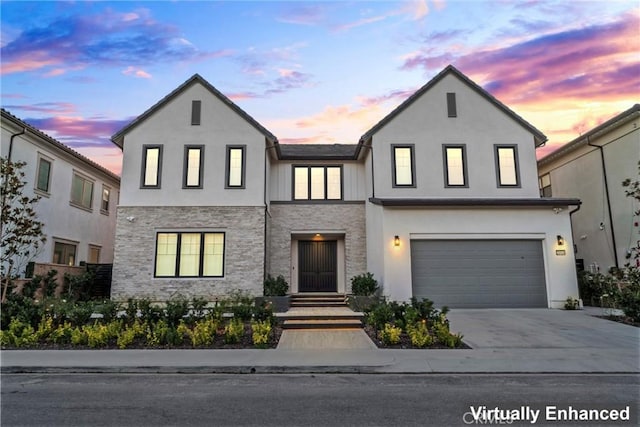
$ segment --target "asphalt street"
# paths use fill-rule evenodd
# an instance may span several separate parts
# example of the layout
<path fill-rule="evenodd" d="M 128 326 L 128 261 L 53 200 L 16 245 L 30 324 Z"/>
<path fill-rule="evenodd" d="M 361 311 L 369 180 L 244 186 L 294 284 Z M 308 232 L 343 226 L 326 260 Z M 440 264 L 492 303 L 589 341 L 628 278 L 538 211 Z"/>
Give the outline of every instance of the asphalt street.
<path fill-rule="evenodd" d="M 259 374 L 230 375 L 194 374 L 2 374 L 1 426 L 10 426 L 426 426 L 447 426 L 491 424 L 476 420 L 471 412 L 483 407 L 514 410 L 529 419 L 505 421 L 493 425 L 637 425 L 640 377 L 634 374 L 447 374 L 410 375 L 366 374 L 283 374 L 279 375 Z M 620 410 L 629 407 L 630 421 L 564 423 L 545 419 L 545 407 Z M 530 417 L 537 409 L 542 411 L 534 423 Z"/>

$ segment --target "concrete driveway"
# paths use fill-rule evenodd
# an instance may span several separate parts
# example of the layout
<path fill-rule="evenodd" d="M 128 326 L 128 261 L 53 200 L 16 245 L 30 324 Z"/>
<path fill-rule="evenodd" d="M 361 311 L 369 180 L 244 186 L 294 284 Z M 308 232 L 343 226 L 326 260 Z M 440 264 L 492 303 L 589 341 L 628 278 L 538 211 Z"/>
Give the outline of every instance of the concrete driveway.
<path fill-rule="evenodd" d="M 474 349 L 484 351 L 495 356 L 506 354 L 519 358 L 526 358 L 546 360 L 552 369 L 553 360 L 567 366 L 579 361 L 583 370 L 602 370 L 610 372 L 637 372 L 640 368 L 640 328 L 635 327 L 596 317 L 593 314 L 601 314 L 601 309 L 590 308 L 586 310 L 572 311 L 553 309 L 452 309 L 448 316 L 452 332 L 461 332 L 464 336 L 464 341 Z"/>

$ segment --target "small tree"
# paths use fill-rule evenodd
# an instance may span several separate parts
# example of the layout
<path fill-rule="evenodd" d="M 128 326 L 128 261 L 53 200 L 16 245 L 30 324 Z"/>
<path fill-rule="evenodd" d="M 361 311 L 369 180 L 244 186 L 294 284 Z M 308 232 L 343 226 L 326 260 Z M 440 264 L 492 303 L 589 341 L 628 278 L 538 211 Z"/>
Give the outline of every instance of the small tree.
<path fill-rule="evenodd" d="M 23 190 L 26 185 L 25 176 L 23 169 L 26 163 L 22 162 L 13 162 L 2 156 L 1 161 L 0 175 L 2 179 L 2 194 L 0 244 L 2 250 L 0 258 L 0 269 L 2 281 L 2 301 L 6 301 L 6 295 L 12 278 L 33 259 L 46 240 L 43 231 L 44 224 L 37 219 L 35 206 L 39 200 L 38 196 L 30 197 L 24 194 Z"/>

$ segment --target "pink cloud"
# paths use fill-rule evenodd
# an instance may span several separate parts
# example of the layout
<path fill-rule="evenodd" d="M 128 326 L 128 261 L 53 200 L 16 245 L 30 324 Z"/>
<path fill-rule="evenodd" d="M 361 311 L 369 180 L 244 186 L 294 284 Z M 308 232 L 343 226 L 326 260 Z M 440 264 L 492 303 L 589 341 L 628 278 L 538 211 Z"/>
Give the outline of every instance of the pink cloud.
<path fill-rule="evenodd" d="M 148 79 L 152 78 L 152 75 L 141 69 L 132 66 L 128 66 L 124 71 L 123 69 L 122 74 L 139 78 L 143 78 Z"/>

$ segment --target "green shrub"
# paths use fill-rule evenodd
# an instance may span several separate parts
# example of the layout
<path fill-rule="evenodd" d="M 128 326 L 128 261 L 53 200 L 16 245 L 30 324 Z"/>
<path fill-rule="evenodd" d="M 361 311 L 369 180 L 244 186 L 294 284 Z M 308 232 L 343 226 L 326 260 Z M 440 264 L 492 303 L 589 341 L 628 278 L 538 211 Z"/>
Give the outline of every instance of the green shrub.
<path fill-rule="evenodd" d="M 174 327 L 178 325 L 189 313 L 189 303 L 187 299 L 182 296 L 179 296 L 172 298 L 166 302 L 165 311 L 165 316 L 168 324 Z"/>
<path fill-rule="evenodd" d="M 253 317 L 252 315 L 254 321 L 263 322 L 269 322 L 272 326 L 275 322 L 275 318 L 271 306 L 264 301 L 263 300 L 262 304 L 253 307 Z"/>
<path fill-rule="evenodd" d="M 230 344 L 234 344 L 240 342 L 240 341 L 244 335 L 244 324 L 242 320 L 234 317 L 225 327 L 224 332 L 224 339 L 225 343 Z"/>
<path fill-rule="evenodd" d="M 33 327 L 29 324 L 16 319 L 12 319 L 9 325 L 8 331 L 3 333 L 3 340 L 9 344 L 19 348 L 24 347 L 29 347 L 37 343 L 38 337 Z"/>
<path fill-rule="evenodd" d="M 387 345 L 394 345 L 399 343 L 402 331 L 402 329 L 393 325 L 389 323 L 386 323 L 383 329 L 379 332 L 379 336 L 383 343 Z"/>
<path fill-rule="evenodd" d="M 209 302 L 204 298 L 194 297 L 191 301 L 191 309 L 187 317 L 187 321 L 191 326 L 197 321 L 202 319 L 206 316 L 207 312 L 206 308 Z"/>
<path fill-rule="evenodd" d="M 565 300 L 564 308 L 567 310 L 577 310 L 579 307 L 579 300 L 570 296 Z"/>
<path fill-rule="evenodd" d="M 70 323 L 65 321 L 57 326 L 57 328 L 52 331 L 48 339 L 53 343 L 58 344 L 67 344 L 71 343 L 72 333 L 74 329 Z"/>
<path fill-rule="evenodd" d="M 631 283 L 623 289 L 618 299 L 618 304 L 620 308 L 629 319 L 634 322 L 640 322 L 640 283 Z"/>
<path fill-rule="evenodd" d="M 272 324 L 267 321 L 255 321 L 251 323 L 252 331 L 252 341 L 254 345 L 259 348 L 266 348 L 269 342 L 271 334 L 272 328 Z"/>
<path fill-rule="evenodd" d="M 210 318 L 196 322 L 194 327 L 190 335 L 193 347 L 209 346 L 213 343 L 217 332 L 218 326 L 218 322 Z"/>
<path fill-rule="evenodd" d="M 385 301 L 382 301 L 377 304 L 373 305 L 365 314 L 365 319 L 366 323 L 372 326 L 377 330 L 383 329 L 386 323 L 391 323 L 394 319 L 394 311 L 391 305 Z"/>
<path fill-rule="evenodd" d="M 264 296 L 284 296 L 287 294 L 289 287 L 288 283 L 282 275 L 277 276 L 277 278 L 274 278 L 269 274 L 264 282 L 263 291 Z"/>
<path fill-rule="evenodd" d="M 375 294 L 378 289 L 378 282 L 374 278 L 372 273 L 367 272 L 363 274 L 352 277 L 351 282 L 351 286 L 353 295 L 362 296 L 371 296 Z"/>
<path fill-rule="evenodd" d="M 578 276 L 578 284 L 580 297 L 582 298 L 585 303 L 594 303 L 599 305 L 602 297 L 606 295 L 615 300 L 620 292 L 617 285 L 618 279 L 612 276 L 609 276 L 598 273 L 593 274 L 585 271 L 581 271 Z"/>
<path fill-rule="evenodd" d="M 116 343 L 119 348 L 122 349 L 126 348 L 135 342 L 136 339 L 142 338 L 146 337 L 146 328 L 137 318 L 133 323 L 120 330 L 118 334 Z"/>
<path fill-rule="evenodd" d="M 108 299 L 98 303 L 96 303 L 94 307 L 94 311 L 102 315 L 103 322 L 107 323 L 111 322 L 116 319 L 117 319 L 118 313 L 121 309 L 120 305 L 118 302 Z"/>
<path fill-rule="evenodd" d="M 93 313 L 94 306 L 93 302 L 89 301 L 80 301 L 71 304 L 70 306 L 66 308 L 66 316 L 71 322 L 73 324 L 77 326 L 82 326 L 88 323 Z"/>
<path fill-rule="evenodd" d="M 429 333 L 426 321 L 422 321 L 408 326 L 407 331 L 411 341 L 412 345 L 418 348 L 424 348 L 430 346 L 433 342 L 433 337 Z"/>
<path fill-rule="evenodd" d="M 95 277 L 94 273 L 88 271 L 79 275 L 64 274 L 64 289 L 63 294 L 67 296 L 68 299 L 78 301 L 88 301 L 91 299 L 93 286 Z"/>
<path fill-rule="evenodd" d="M 85 328 L 77 327 L 77 326 L 72 330 L 71 335 L 71 342 L 72 344 L 77 346 L 82 345 L 86 345 L 88 340 L 87 335 L 84 329 Z"/>
<path fill-rule="evenodd" d="M 43 315 L 40 322 L 39 321 L 38 327 L 36 333 L 36 341 L 47 341 L 55 329 L 54 324 L 53 318 L 50 316 Z"/>
<path fill-rule="evenodd" d="M 85 325 L 83 328 L 85 333 L 87 337 L 87 343 L 90 348 L 101 348 L 107 346 L 112 335 L 111 336 L 112 331 L 107 325 L 96 322 L 92 325 Z"/>
<path fill-rule="evenodd" d="M 164 317 L 164 313 L 162 309 L 154 304 L 148 298 L 144 298 L 137 301 L 137 307 L 139 311 L 140 315 L 140 319 L 142 323 L 148 322 L 149 323 L 155 323 Z"/>

